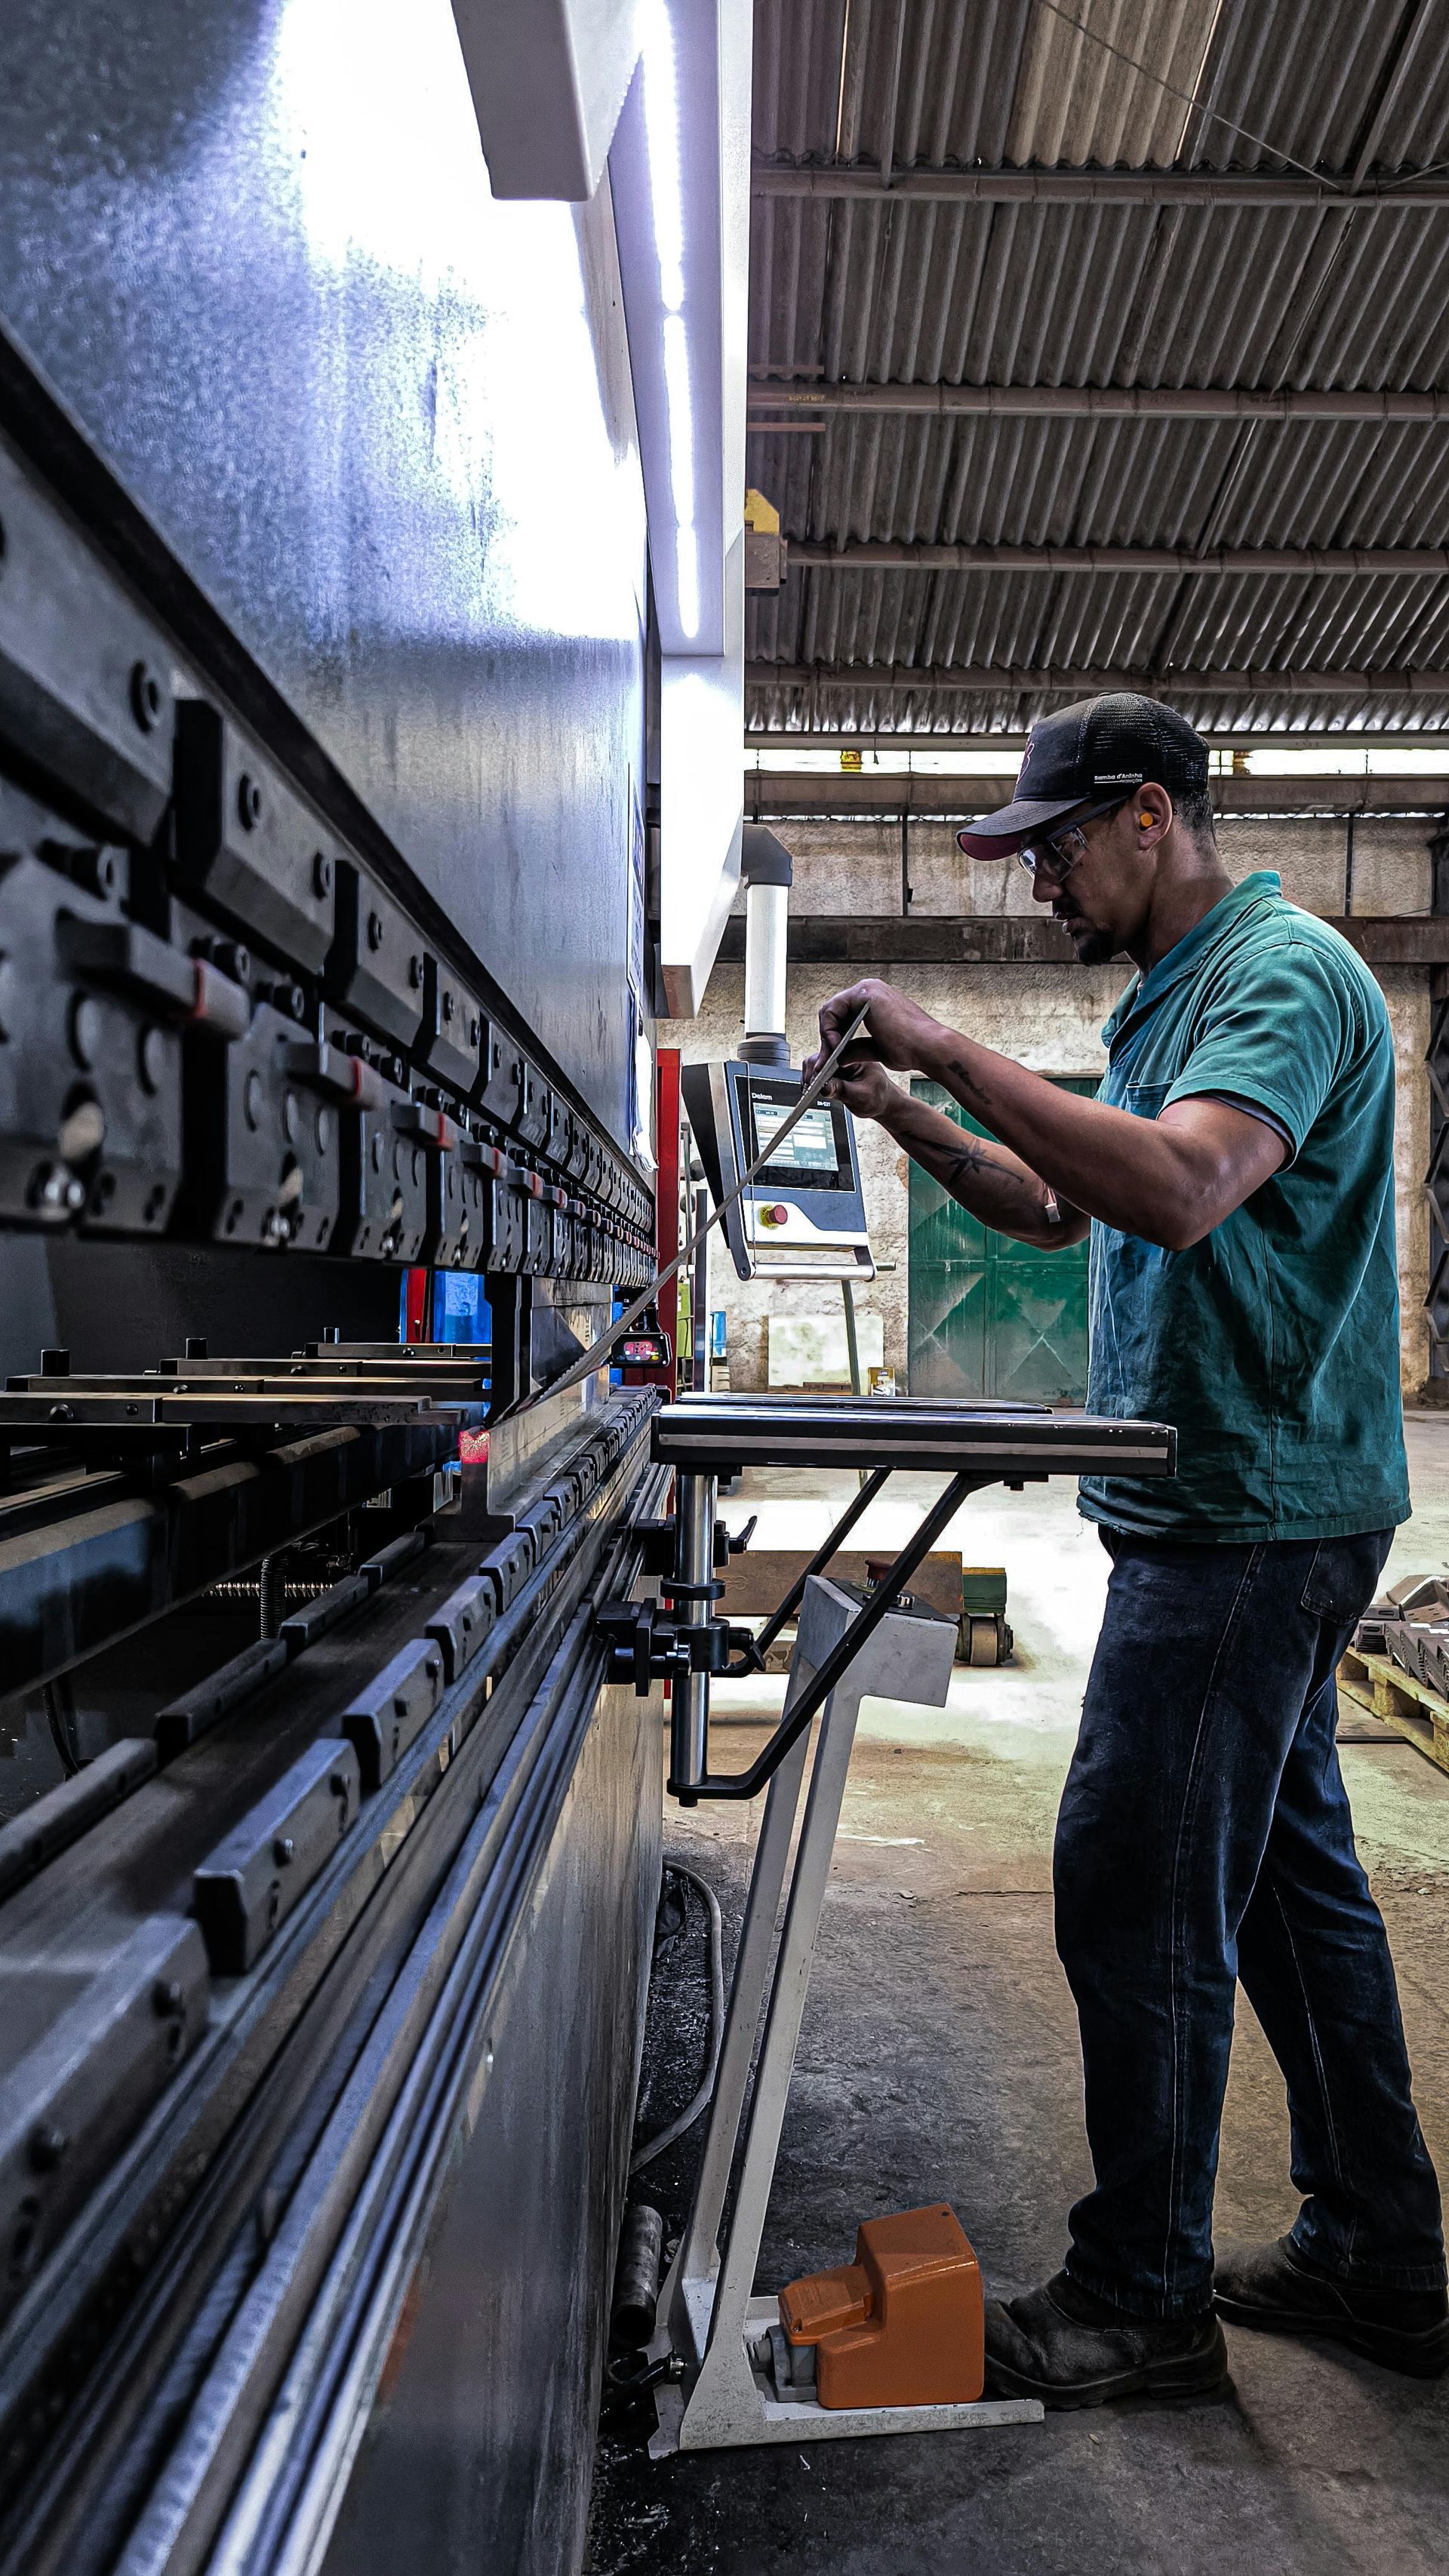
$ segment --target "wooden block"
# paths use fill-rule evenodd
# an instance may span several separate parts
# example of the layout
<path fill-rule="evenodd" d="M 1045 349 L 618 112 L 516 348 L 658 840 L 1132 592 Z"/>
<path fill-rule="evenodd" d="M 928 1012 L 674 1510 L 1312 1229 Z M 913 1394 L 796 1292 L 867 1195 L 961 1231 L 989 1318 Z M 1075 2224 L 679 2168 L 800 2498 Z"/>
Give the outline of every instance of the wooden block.
<path fill-rule="evenodd" d="M 1422 1752 L 1435 1765 L 1449 1774 L 1449 1702 L 1402 1670 L 1387 1657 L 1363 1652 L 1353 1647 L 1346 1649 L 1337 1671 L 1338 1688 Z"/>
<path fill-rule="evenodd" d="M 811 1561 L 813 1551 L 750 1549 L 743 1556 L 731 1558 L 720 1573 L 726 1589 L 721 1607 L 728 1617 L 768 1617 Z M 960 1616 L 962 1561 L 959 1551 L 931 1551 L 912 1577 L 908 1589 L 912 1598 L 954 1620 Z M 843 1550 L 827 1570 L 833 1579 L 863 1585 L 867 1580 L 867 1564 L 878 1560 L 880 1552 Z"/>

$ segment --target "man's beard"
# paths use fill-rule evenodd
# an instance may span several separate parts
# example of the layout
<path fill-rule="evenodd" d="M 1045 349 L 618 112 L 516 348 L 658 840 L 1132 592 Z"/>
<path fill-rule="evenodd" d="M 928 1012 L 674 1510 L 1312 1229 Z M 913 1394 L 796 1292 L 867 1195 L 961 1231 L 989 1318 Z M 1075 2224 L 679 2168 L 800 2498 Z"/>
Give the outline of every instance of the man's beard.
<path fill-rule="evenodd" d="M 1116 944 L 1109 933 L 1091 928 L 1080 914 L 1058 915 L 1057 920 L 1072 938 L 1078 962 L 1085 965 L 1106 964 L 1116 955 Z"/>

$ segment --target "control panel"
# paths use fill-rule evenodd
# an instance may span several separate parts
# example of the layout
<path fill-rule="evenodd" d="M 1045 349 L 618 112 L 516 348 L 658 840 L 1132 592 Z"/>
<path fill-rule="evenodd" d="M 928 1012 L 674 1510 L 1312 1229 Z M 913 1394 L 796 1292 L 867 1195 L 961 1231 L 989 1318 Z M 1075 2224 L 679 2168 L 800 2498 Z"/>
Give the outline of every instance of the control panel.
<path fill-rule="evenodd" d="M 754 1162 L 766 1157 L 754 1181 L 724 1218 L 724 1232 L 739 1277 L 869 1280 L 875 1275 L 867 1232 L 853 1119 L 841 1104 L 822 1099 L 811 1106 L 786 1135 L 779 1134 L 800 1097 L 803 1077 L 789 1068 L 731 1060 L 721 1064 L 682 1067 L 681 1084 L 686 1111 L 716 1206 L 727 1196 Z"/>

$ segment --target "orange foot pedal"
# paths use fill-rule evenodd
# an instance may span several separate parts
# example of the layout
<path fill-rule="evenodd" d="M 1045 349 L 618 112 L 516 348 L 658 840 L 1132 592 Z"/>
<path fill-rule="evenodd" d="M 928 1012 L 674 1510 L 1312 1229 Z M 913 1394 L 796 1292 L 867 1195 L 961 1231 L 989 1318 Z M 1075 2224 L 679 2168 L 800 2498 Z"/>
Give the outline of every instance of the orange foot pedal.
<path fill-rule="evenodd" d="M 779 2291 L 780 2316 L 796 2384 L 804 2383 L 809 2369 L 806 2347 L 813 2347 L 816 2398 L 823 2409 L 974 2403 L 984 2387 L 984 2304 L 980 2271 L 974 2251 L 950 2207 L 939 2204 L 864 2222 L 859 2228 L 854 2263 L 799 2279 Z"/>

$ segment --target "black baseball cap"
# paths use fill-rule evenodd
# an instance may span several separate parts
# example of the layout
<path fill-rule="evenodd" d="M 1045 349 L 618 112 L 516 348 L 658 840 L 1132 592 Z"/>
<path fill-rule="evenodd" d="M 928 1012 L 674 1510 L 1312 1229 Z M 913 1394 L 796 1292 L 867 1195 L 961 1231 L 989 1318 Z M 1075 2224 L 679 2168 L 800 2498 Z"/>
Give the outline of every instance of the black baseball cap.
<path fill-rule="evenodd" d="M 1152 780 L 1176 798 L 1208 787 L 1208 746 L 1182 715 L 1165 704 L 1131 691 L 1102 694 L 1040 719 L 1031 728 L 1012 803 L 957 832 L 958 846 L 971 857 L 996 859 L 1010 856 L 1027 840 L 1085 802 L 1126 794 Z"/>

